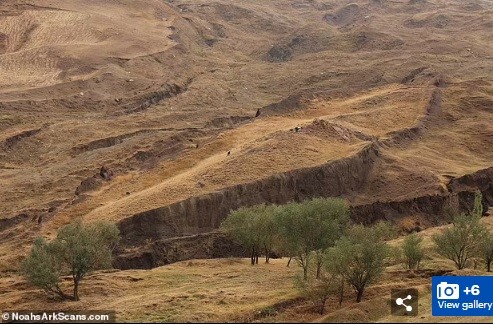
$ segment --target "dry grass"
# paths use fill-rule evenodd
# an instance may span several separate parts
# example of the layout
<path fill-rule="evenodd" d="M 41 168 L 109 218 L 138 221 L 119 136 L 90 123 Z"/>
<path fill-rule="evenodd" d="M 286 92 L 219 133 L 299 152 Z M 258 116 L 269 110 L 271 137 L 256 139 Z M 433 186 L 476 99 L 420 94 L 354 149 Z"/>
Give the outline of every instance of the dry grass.
<path fill-rule="evenodd" d="M 427 28 L 405 26 L 410 17 L 424 25 L 433 20 L 438 3 L 431 1 L 419 16 L 406 1 L 385 4 L 380 10 L 359 2 L 359 15 L 343 18 L 354 22 L 354 26 L 333 26 L 322 18 L 326 13 L 339 11 L 343 6 L 334 1 L 323 6 L 307 5 L 304 9 L 274 1 L 263 7 L 246 0 L 235 3 L 190 1 L 179 2 L 181 11 L 160 1 L 147 1 L 144 6 L 134 1 L 103 2 L 92 0 L 82 4 L 59 0 L 56 5 L 33 2 L 37 6 L 17 7 L 3 4 L 5 12 L 13 12 L 0 20 L 0 31 L 11 39 L 1 58 L 16 57 L 11 68 L 3 69 L 5 85 L 0 90 L 9 106 L 0 120 L 1 141 L 24 130 L 41 129 L 37 135 L 20 140 L 12 150 L 0 155 L 0 175 L 5 181 L 0 192 L 0 218 L 12 216 L 26 209 L 46 209 L 59 200 L 67 202 L 41 230 L 48 235 L 71 219 L 84 216 L 91 220 L 104 218 L 118 220 L 133 214 L 229 186 L 297 168 L 314 166 L 352 154 L 362 143 L 346 143 L 334 137 L 321 137 L 311 134 L 294 135 L 287 130 L 298 125 L 306 126 L 318 117 L 368 135 L 385 138 L 388 133 L 413 126 L 422 116 L 431 92 L 433 79 L 442 75 L 449 83 L 444 93 L 443 113 L 436 124 L 430 125 L 422 139 L 402 148 L 394 148 L 385 154 L 396 159 L 376 171 L 375 179 L 385 179 L 382 192 L 357 193 L 365 201 L 392 199 L 394 193 L 425 194 L 438 191 L 444 173 L 458 175 L 486 167 L 493 157 L 484 147 L 491 145 L 489 110 L 473 115 L 460 115 L 465 102 L 471 111 L 476 107 L 469 97 L 482 98 L 485 105 L 492 94 L 488 74 L 489 39 L 482 23 L 490 11 L 468 11 L 459 4 L 447 6 L 443 14 L 452 24 L 427 33 Z M 164 75 L 166 82 L 180 83 L 189 76 L 193 80 L 186 92 L 136 114 L 123 114 L 114 99 L 131 97 L 159 90 Z M 241 124 L 212 127 L 210 122 L 216 117 L 253 116 L 257 108 L 282 99 L 292 94 L 306 95 L 308 110 L 254 120 Z M 82 179 L 93 175 L 103 163 L 117 170 L 117 178 L 83 200 L 73 201 L 75 189 Z M 273 45 L 284 46 L 291 40 L 278 37 L 280 32 L 302 40 L 291 61 L 280 63 L 267 63 L 264 56 Z M 146 131 L 127 137 L 120 143 L 78 154 L 72 148 L 100 139 L 139 132 Z M 22 56 L 34 51 L 48 51 L 45 70 L 29 69 L 18 71 L 13 67 L 38 63 Z M 37 104 L 42 99 L 54 100 L 59 98 L 70 99 L 72 110 L 56 102 L 34 112 L 16 102 L 27 98 Z M 444 36 L 453 37 L 472 29 L 478 35 L 455 45 L 457 51 L 441 51 Z M 173 137 L 200 144 L 197 150 L 187 146 L 171 154 L 151 151 L 169 149 L 164 143 Z M 129 163 L 137 151 L 149 152 L 153 162 Z M 379 39 L 401 39 L 404 43 L 396 49 L 387 49 Z M 416 68 L 425 68 L 412 83 L 400 84 Z M 218 40 L 211 48 L 203 44 L 204 37 Z M 177 42 L 187 49 L 185 53 L 173 52 Z M 48 66 L 51 61 L 62 60 L 68 64 L 55 64 L 55 70 Z M 450 115 L 460 119 L 459 123 L 447 120 Z M 132 29 L 122 28 L 121 23 L 132 25 Z M 188 128 L 196 128 L 199 133 L 189 133 Z M 37 86 L 31 90 L 33 81 L 35 77 Z M 228 150 L 234 154 L 226 158 Z"/>
<path fill-rule="evenodd" d="M 252 1 L 160 0 L 93 0 L 81 1 L 13 0 L 0 2 L 0 220 L 28 211 L 29 219 L 0 233 L 0 272 L 14 271 L 36 235 L 54 236 L 58 228 L 76 218 L 118 220 L 134 214 L 227 187 L 295 169 L 316 166 L 351 155 L 368 142 L 352 135 L 358 132 L 381 140 L 389 137 L 389 133 L 413 127 L 424 118 L 426 105 L 438 79 L 442 96 L 442 107 L 426 124 L 418 138 L 381 149 L 381 158 L 374 166 L 363 191 L 351 194 L 352 203 L 370 203 L 443 193 L 448 179 L 491 166 L 493 159 L 492 117 L 493 87 L 491 19 L 493 10 L 490 1 L 477 1 L 474 5 L 459 1 L 431 0 L 413 6 L 408 0 L 386 1 L 356 1 L 349 11 L 340 1 Z M 173 276 L 189 291 L 194 281 L 206 281 L 181 264 L 150 271 L 132 271 L 96 275 L 88 280 L 85 305 L 120 308 L 122 320 L 151 319 L 175 304 L 167 320 L 194 320 L 186 308 L 205 307 L 201 320 L 220 320 L 250 312 L 286 298 L 272 288 L 272 297 L 263 300 L 246 289 L 248 283 L 235 284 L 249 293 L 244 303 L 236 290 L 234 304 L 217 304 L 214 290 L 201 299 L 188 292 L 186 299 L 174 293 L 167 297 L 157 274 Z M 23 306 L 52 306 L 43 295 L 28 290 L 11 272 L 1 283 L 0 301 Z M 74 193 L 81 181 L 96 174 L 103 164 L 116 171 L 116 178 L 79 198 Z M 293 95 L 301 96 L 301 107 L 280 107 L 279 114 L 252 119 L 258 109 Z M 181 93 L 136 112 L 129 111 L 169 84 L 182 86 Z M 351 315 L 351 303 L 329 317 L 351 320 L 383 320 L 364 308 Z M 276 315 L 272 320 L 317 319 L 306 305 Z M 246 267 L 224 266 L 222 261 L 209 261 L 196 269 L 239 272 L 252 281 Z M 291 272 L 274 263 L 271 281 L 290 282 Z M 274 46 L 291 54 L 287 60 L 278 62 L 268 54 Z M 322 119 L 339 128 L 311 129 L 314 119 Z M 447 261 L 433 260 L 429 267 L 447 267 Z M 80 152 L 74 150 L 97 142 L 103 145 Z M 135 282 L 124 280 L 128 273 L 145 279 Z M 305 128 L 300 134 L 289 131 L 297 125 Z M 293 292 L 290 285 L 282 289 L 289 298 Z M 46 216 L 39 226 L 36 221 L 39 214 Z M 180 271 L 187 275 L 189 280 L 179 280 Z M 40 129 L 27 137 L 22 132 Z M 337 20 L 323 18 L 337 14 Z M 268 274 L 268 266 L 258 268 Z M 223 318 L 215 318 L 216 308 Z M 247 307 L 258 299 L 260 304 Z M 426 293 L 426 279 L 421 290 Z"/>
<path fill-rule="evenodd" d="M 95 0 L 77 4 L 72 1 L 58 1 L 56 6 L 45 6 L 39 1 L 16 14 L 3 16 L 0 22 L 0 31 L 10 37 L 0 61 L 0 90 L 16 90 L 20 88 L 43 87 L 59 83 L 62 76 L 68 74 L 71 80 L 91 78 L 96 71 L 93 66 L 103 66 L 107 57 L 133 58 L 144 54 L 166 50 L 174 44 L 166 36 L 171 34 L 167 27 L 171 26 L 169 19 L 160 21 L 155 17 L 158 6 L 158 1 L 148 1 L 144 7 L 137 2 L 126 1 L 120 4 L 104 3 Z M 131 13 L 139 7 L 139 15 Z M 122 5 L 129 6 L 127 10 L 122 10 Z M 127 24 L 131 25 L 133 29 L 125 28 Z M 146 38 L 140 37 L 146 33 Z"/>
<path fill-rule="evenodd" d="M 117 320 L 125 322 L 221 322 L 234 320 L 245 321 L 256 317 L 256 313 L 268 307 L 295 297 L 297 293 L 293 287 L 294 277 L 299 271 L 296 267 L 287 268 L 284 260 L 274 260 L 268 265 L 262 262 L 257 266 L 250 266 L 248 259 L 225 259 L 221 260 L 193 260 L 145 271 L 121 271 L 97 273 L 90 276 L 82 282 L 80 302 L 59 302 L 49 299 L 42 293 L 27 286 L 20 277 L 14 276 L 0 280 L 0 298 L 3 309 L 85 309 L 116 310 Z"/>
<path fill-rule="evenodd" d="M 366 291 L 364 302 L 354 303 L 354 293 L 348 288 L 345 294 L 343 305 L 339 307 L 336 297 L 329 298 L 326 315 L 320 316 L 309 301 L 297 300 L 299 293 L 295 286 L 295 278 L 300 275 L 301 269 L 294 264 L 290 268 L 286 267 L 286 259 L 273 259 L 269 265 L 261 262 L 256 266 L 251 266 L 248 259 L 218 259 L 214 260 L 191 260 L 149 270 L 139 270 L 98 272 L 87 277 L 81 285 L 81 302 L 62 302 L 50 299 L 42 292 L 27 285 L 21 277 L 12 274 L 0 280 L 0 300 L 4 309 L 85 309 L 116 310 L 118 321 L 127 322 L 224 322 L 241 321 L 278 322 L 434 322 L 484 322 L 489 318 L 437 318 L 431 316 L 431 279 L 427 273 L 417 273 L 405 270 L 401 264 L 390 263 L 382 277 Z M 419 314 L 417 318 L 391 317 L 389 301 L 391 288 L 418 288 L 420 296 Z M 444 260 L 433 252 L 431 236 L 448 226 L 426 229 L 421 234 L 424 238 L 424 246 L 428 255 L 421 267 L 426 270 L 451 270 L 453 274 L 487 274 L 480 270 L 469 270 L 455 271 L 451 261 Z M 493 231 L 493 216 L 482 220 Z M 403 237 L 390 241 L 391 246 L 397 247 L 402 243 Z M 63 284 L 69 285 L 68 278 Z"/>

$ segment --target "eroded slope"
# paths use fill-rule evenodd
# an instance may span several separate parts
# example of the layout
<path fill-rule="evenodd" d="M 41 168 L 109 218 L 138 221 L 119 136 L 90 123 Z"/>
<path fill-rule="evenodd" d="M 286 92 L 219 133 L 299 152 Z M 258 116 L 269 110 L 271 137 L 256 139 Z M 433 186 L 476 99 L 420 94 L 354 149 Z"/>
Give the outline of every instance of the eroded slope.
<path fill-rule="evenodd" d="M 25 253 L 35 235 L 53 236 L 59 226 L 81 216 L 87 220 L 109 219 L 120 223 L 128 250 L 132 252 L 174 237 L 212 231 L 232 207 L 265 202 L 279 203 L 321 195 L 345 196 L 357 208 L 354 217 L 412 219 L 426 226 L 438 223 L 441 210 L 429 208 L 435 203 L 448 204 L 450 193 L 459 195 L 459 207 L 467 208 L 468 194 L 457 194 L 449 188 L 449 180 L 492 167 L 493 153 L 492 12 L 491 2 L 423 1 L 273 1 L 259 3 L 250 1 L 120 1 L 50 2 L 41 0 L 0 4 L 0 142 L 0 216 L 2 269 L 15 269 L 17 256 Z M 98 176 L 102 165 L 114 172 L 110 181 Z M 491 205 L 490 179 L 481 187 Z"/>

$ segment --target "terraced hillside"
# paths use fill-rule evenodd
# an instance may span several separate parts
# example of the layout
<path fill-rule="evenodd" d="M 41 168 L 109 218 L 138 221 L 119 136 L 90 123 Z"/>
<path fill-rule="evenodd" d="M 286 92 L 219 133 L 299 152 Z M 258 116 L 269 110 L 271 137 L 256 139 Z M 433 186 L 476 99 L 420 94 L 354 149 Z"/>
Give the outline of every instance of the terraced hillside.
<path fill-rule="evenodd" d="M 355 1 L 317 0 L 230 1 L 172 0 L 92 0 L 82 1 L 14 0 L 0 3 L 0 273 L 9 276 L 18 269 L 20 257 L 27 252 L 35 236 L 55 236 L 57 228 L 81 216 L 86 221 L 111 220 L 118 224 L 123 237 L 115 264 L 119 268 L 148 268 L 186 259 L 240 255 L 242 250 L 215 231 L 230 209 L 261 203 L 281 203 L 321 196 L 342 196 L 351 202 L 354 221 L 369 223 L 379 219 L 393 220 L 403 231 L 443 224 L 446 209 L 470 210 L 474 190 L 481 189 L 485 205 L 493 206 L 493 3 L 488 0 L 466 1 L 444 0 L 359 0 Z"/>

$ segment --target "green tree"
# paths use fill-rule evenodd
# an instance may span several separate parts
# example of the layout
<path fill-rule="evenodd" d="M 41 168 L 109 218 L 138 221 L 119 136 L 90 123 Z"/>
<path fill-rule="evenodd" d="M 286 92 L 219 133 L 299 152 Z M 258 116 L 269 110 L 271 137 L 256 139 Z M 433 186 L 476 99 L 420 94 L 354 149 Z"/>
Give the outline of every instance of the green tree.
<path fill-rule="evenodd" d="M 487 272 L 491 272 L 491 265 L 493 261 L 493 235 L 490 231 L 486 232 L 482 242 L 480 246 L 478 257 L 484 261 L 485 263 L 486 268 Z"/>
<path fill-rule="evenodd" d="M 482 195 L 482 194 L 478 189 L 475 194 L 475 199 L 472 214 L 472 216 L 474 216 L 477 218 L 481 218 L 483 215 Z"/>
<path fill-rule="evenodd" d="M 342 234 L 349 221 L 349 210 L 345 201 L 340 199 L 334 198 L 325 199 L 317 198 L 301 203 L 291 203 L 284 206 L 278 214 L 278 222 L 282 245 L 297 261 L 303 269 L 304 279 L 308 280 L 308 269 L 314 255 L 317 268 L 317 277 L 319 277 L 324 258 L 324 251 L 335 243 L 335 242 Z"/>
<path fill-rule="evenodd" d="M 72 298 L 64 293 L 60 288 L 60 266 L 53 251 L 52 246 L 45 239 L 38 237 L 34 242 L 30 255 L 22 262 L 22 270 L 29 282 L 34 285 L 48 292 L 56 294 L 64 298 Z"/>
<path fill-rule="evenodd" d="M 327 258 L 331 266 L 329 266 L 333 273 L 338 274 L 356 291 L 356 301 L 359 302 L 362 300 L 365 288 L 376 281 L 383 271 L 385 258 L 388 256 L 389 248 L 378 229 L 365 227 L 361 225 L 356 225 L 351 228 L 346 236 L 337 241 L 335 246 L 328 251 Z"/>
<path fill-rule="evenodd" d="M 453 261 L 458 269 L 465 268 L 469 260 L 475 257 L 481 249 L 481 246 L 487 233 L 487 229 L 480 221 L 482 213 L 481 193 L 476 193 L 474 208 L 471 215 L 462 214 L 454 217 L 452 226 L 444 230 L 439 234 L 433 236 L 433 239 L 437 253 L 444 257 Z"/>
<path fill-rule="evenodd" d="M 424 250 L 422 244 L 423 238 L 415 233 L 407 236 L 404 240 L 402 246 L 402 250 L 405 264 L 408 269 L 419 269 L 421 261 L 424 256 Z"/>
<path fill-rule="evenodd" d="M 307 265 L 305 261 L 309 254 L 306 252 L 305 254 L 300 254 L 299 238 L 294 238 L 297 233 L 292 234 L 291 230 L 297 226 L 296 217 L 301 209 L 301 205 L 298 203 L 290 203 L 279 207 L 281 208 L 276 216 L 276 223 L 279 234 L 278 246 L 276 250 L 284 256 L 290 256 L 287 264 L 288 268 L 293 258 L 300 266 Z M 301 255 L 300 259 L 296 256 Z"/>
<path fill-rule="evenodd" d="M 221 228 L 245 247 L 250 249 L 251 264 L 254 265 L 258 263 L 258 259 L 260 244 L 257 228 L 255 224 L 255 214 L 251 208 L 241 208 L 230 213 L 226 219 L 221 223 Z"/>
<path fill-rule="evenodd" d="M 322 268 L 325 260 L 326 250 L 334 245 L 336 241 L 342 236 L 349 223 L 349 209 L 346 201 L 336 198 L 329 198 L 327 199 L 316 199 L 306 202 L 305 207 L 306 211 L 320 228 L 315 236 L 315 253 L 316 275 L 317 280 L 321 275 Z"/>
<path fill-rule="evenodd" d="M 268 205 L 262 207 L 256 218 L 257 232 L 258 230 L 260 239 L 260 244 L 264 252 L 265 256 L 265 262 L 269 263 L 271 252 L 272 254 L 274 247 L 278 246 L 279 238 L 279 232 L 277 228 L 276 215 L 279 211 L 279 207 L 275 205 Z"/>
<path fill-rule="evenodd" d="M 119 231 L 114 224 L 101 222 L 84 225 L 80 220 L 60 229 L 55 240 L 48 242 L 41 238 L 36 239 L 30 254 L 23 262 L 22 270 L 29 282 L 49 292 L 57 294 L 61 297 L 67 299 L 80 300 L 78 291 L 80 282 L 86 274 L 95 270 L 111 267 L 112 252 L 119 239 Z M 73 283 L 73 295 L 66 295 L 60 288 L 60 275 L 69 273 L 72 277 Z"/>
<path fill-rule="evenodd" d="M 244 246 L 250 249 L 251 265 L 258 264 L 258 258 L 262 250 L 265 254 L 267 264 L 269 261 L 270 255 L 278 237 L 278 233 L 276 228 L 275 216 L 279 208 L 274 205 L 267 205 L 263 204 L 250 207 L 244 207 L 230 213 L 221 225 L 221 228 L 229 234 Z"/>

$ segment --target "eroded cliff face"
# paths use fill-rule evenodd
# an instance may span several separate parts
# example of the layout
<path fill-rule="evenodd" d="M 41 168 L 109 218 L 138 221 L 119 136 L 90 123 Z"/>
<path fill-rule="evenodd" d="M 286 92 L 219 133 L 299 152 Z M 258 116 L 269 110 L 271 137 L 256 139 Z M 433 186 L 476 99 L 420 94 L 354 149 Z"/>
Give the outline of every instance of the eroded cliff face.
<path fill-rule="evenodd" d="M 196 259 L 234 257 L 244 257 L 248 255 L 247 249 L 243 247 L 225 234 L 217 231 L 207 233 L 175 238 L 152 241 L 145 242 L 135 250 L 125 252 L 124 250 L 120 251 L 114 261 L 114 267 L 121 269 L 147 269 L 185 260 Z"/>
<path fill-rule="evenodd" d="M 121 221 L 118 225 L 123 236 L 122 245 L 126 247 L 138 245 L 146 240 L 157 240 L 208 232 L 218 228 L 230 211 L 243 206 L 251 206 L 264 203 L 270 203 L 283 204 L 292 201 L 301 201 L 316 197 L 330 197 L 343 196 L 362 189 L 375 160 L 379 154 L 378 150 L 374 144 L 368 144 L 354 156 L 332 162 L 316 167 L 295 170 L 253 182 L 226 188 L 220 191 L 201 196 L 195 197 L 167 206 L 137 214 Z"/>
<path fill-rule="evenodd" d="M 478 188 L 483 193 L 485 210 L 493 204 L 493 168 L 481 170 L 473 174 L 451 179 L 447 187 L 442 188 L 438 191 L 398 200 L 380 201 L 352 201 L 364 192 L 369 198 L 373 198 L 371 176 L 378 176 L 378 168 L 385 168 L 385 159 L 384 151 L 390 148 L 404 145 L 424 135 L 441 112 L 442 92 L 441 87 L 435 86 L 431 91 L 429 100 L 422 115 L 412 127 L 396 132 L 389 133 L 385 139 L 365 138 L 367 144 L 352 156 L 314 167 L 294 170 L 251 182 L 230 187 L 208 194 L 191 198 L 166 206 L 137 214 L 123 220 L 118 223 L 123 239 L 115 266 L 121 268 L 148 268 L 183 260 L 195 258 L 241 256 L 246 253 L 240 246 L 227 237 L 216 232 L 221 223 L 232 210 L 264 203 L 284 204 L 293 201 L 301 201 L 317 197 L 343 197 L 349 199 L 351 206 L 351 219 L 357 223 L 370 224 L 380 220 L 388 220 L 400 225 L 402 231 L 418 231 L 427 227 L 442 224 L 448 221 L 452 213 L 469 212 L 473 208 L 475 192 Z M 275 113 L 276 107 L 272 107 L 260 113 Z M 298 97 L 292 97 L 293 105 L 299 107 Z"/>
<path fill-rule="evenodd" d="M 454 192 L 441 195 L 428 195 L 400 201 L 376 202 L 370 204 L 351 206 L 351 218 L 355 223 L 371 224 L 381 220 L 399 222 L 401 218 L 411 216 L 417 216 L 424 217 L 426 224 L 434 226 L 442 224 L 447 221 L 451 213 L 464 212 L 471 212 L 474 202 L 475 194 L 475 190 L 468 191 Z M 483 203 L 485 212 L 491 204 L 487 199 Z M 491 196 L 492 192 L 483 192 L 483 196 L 487 195 Z"/>
<path fill-rule="evenodd" d="M 471 174 L 465 175 L 461 177 L 453 179 L 449 182 L 448 187 L 449 191 L 453 192 L 466 191 L 473 191 L 478 188 L 483 194 L 483 206 L 493 206 L 493 167 L 489 167 L 491 168 L 484 169 Z"/>
<path fill-rule="evenodd" d="M 407 216 L 416 215 L 425 216 L 429 225 L 437 225 L 444 222 L 444 216 L 448 216 L 452 213 L 471 212 L 474 204 L 475 194 L 478 190 L 482 193 L 483 203 L 483 209 L 486 213 L 489 207 L 493 206 L 493 166 L 479 171 L 456 178 L 452 178 L 447 185 L 447 192 L 442 194 L 421 196 L 405 200 L 381 202 L 379 201 L 363 205 L 352 206 L 351 211 L 352 220 L 359 223 L 370 224 L 380 220 L 399 221 L 400 218 Z"/>
<path fill-rule="evenodd" d="M 372 143 L 367 145 L 351 157 L 331 162 L 321 166 L 296 170 L 253 182 L 226 188 L 220 191 L 189 199 L 167 206 L 137 214 L 121 221 L 118 225 L 122 235 L 122 241 L 114 267 L 123 268 L 150 268 L 178 261 L 196 258 L 212 258 L 236 256 L 244 256 L 246 252 L 236 243 L 216 231 L 229 212 L 240 207 L 266 203 L 284 204 L 293 201 L 301 201 L 316 197 L 344 197 L 361 191 L 375 162 L 379 157 L 378 145 Z M 351 217 L 354 222 L 368 224 L 381 220 L 397 221 L 410 216 L 420 216 L 421 220 L 425 220 L 424 224 L 417 223 L 415 231 L 430 225 L 443 224 L 452 210 L 458 212 L 467 212 L 472 210 L 475 192 L 478 188 L 483 194 L 485 210 L 493 204 L 493 167 L 475 173 L 451 180 L 446 191 L 442 194 L 423 196 L 399 201 L 375 202 L 368 204 L 351 206 Z"/>

